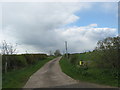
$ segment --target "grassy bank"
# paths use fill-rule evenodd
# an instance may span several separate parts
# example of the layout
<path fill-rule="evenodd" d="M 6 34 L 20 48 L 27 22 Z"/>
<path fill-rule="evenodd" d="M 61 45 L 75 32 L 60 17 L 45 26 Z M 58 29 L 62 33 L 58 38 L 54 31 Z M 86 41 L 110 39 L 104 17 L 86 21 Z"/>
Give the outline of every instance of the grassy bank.
<path fill-rule="evenodd" d="M 7 73 L 2 75 L 2 79 L 3 83 L 2 81 L 2 87 L 5 88 L 22 88 L 25 84 L 31 75 L 37 71 L 39 69 L 46 63 L 54 58 L 55 57 L 48 57 L 47 59 L 38 61 L 38 62 L 35 63 L 37 64 L 30 65 L 21 69 L 16 70 L 8 72 Z"/>
<path fill-rule="evenodd" d="M 93 67 L 91 67 L 87 69 L 82 68 L 78 67 L 77 67 L 69 62 L 69 61 L 64 58 L 63 57 L 61 61 L 60 59 L 60 65 L 63 72 L 74 79 L 82 81 L 84 81 L 96 83 L 104 85 L 117 86 L 118 86 L 118 78 L 116 78 L 111 74 L 110 69 L 100 69 Z"/>

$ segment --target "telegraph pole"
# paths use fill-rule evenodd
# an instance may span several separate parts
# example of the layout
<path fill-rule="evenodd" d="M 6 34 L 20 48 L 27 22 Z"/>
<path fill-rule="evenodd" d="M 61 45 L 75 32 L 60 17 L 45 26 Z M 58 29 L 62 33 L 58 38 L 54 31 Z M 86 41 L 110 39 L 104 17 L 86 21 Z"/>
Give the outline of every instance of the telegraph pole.
<path fill-rule="evenodd" d="M 66 56 L 68 59 L 68 55 L 67 46 L 67 41 L 65 41 L 65 46 L 66 52 Z"/>

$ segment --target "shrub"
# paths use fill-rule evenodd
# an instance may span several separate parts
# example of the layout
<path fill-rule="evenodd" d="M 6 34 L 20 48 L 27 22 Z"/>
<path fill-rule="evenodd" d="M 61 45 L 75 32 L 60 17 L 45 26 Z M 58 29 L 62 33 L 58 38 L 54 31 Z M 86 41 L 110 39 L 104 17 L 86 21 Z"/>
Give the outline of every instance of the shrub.
<path fill-rule="evenodd" d="M 3 65 L 2 63 L 2 69 L 4 73 L 5 62 L 7 62 L 7 70 L 9 70 L 21 68 L 27 66 L 27 63 L 25 58 L 23 57 L 25 56 L 19 55 L 3 55 L 2 57 L 2 61 Z M 7 61 L 6 59 L 7 57 Z"/>
<path fill-rule="evenodd" d="M 25 58 L 28 64 L 34 64 L 36 61 L 33 56 L 32 54 L 23 54 L 23 55 Z"/>
<path fill-rule="evenodd" d="M 78 65 L 79 61 L 78 59 L 78 55 L 74 54 L 71 54 L 69 57 L 69 59 L 70 63 L 74 65 Z"/>
<path fill-rule="evenodd" d="M 26 59 L 28 64 L 33 64 L 37 62 L 35 61 L 46 59 L 47 57 L 47 55 L 45 54 L 23 54 L 23 55 Z"/>
<path fill-rule="evenodd" d="M 13 70 L 14 68 L 14 70 L 20 68 L 22 68 L 28 65 L 29 64 L 35 64 L 38 60 L 42 60 L 48 57 L 47 56 L 46 54 L 27 54 L 17 55 L 13 54 L 15 55 L 2 55 L 2 71 L 5 72 L 5 64 L 7 61 L 7 71 Z"/>
<path fill-rule="evenodd" d="M 45 54 L 32 54 L 35 60 L 42 60 L 47 58 L 47 55 Z"/>

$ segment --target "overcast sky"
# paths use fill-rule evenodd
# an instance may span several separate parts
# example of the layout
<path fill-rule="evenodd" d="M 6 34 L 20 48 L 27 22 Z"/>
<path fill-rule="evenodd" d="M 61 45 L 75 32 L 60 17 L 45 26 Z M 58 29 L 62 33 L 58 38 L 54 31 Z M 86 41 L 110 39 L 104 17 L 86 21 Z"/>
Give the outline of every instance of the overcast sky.
<path fill-rule="evenodd" d="M 101 40 L 107 37 L 112 36 L 112 37 L 118 35 L 118 29 L 117 31 L 118 23 L 118 13 L 117 8 L 118 10 L 117 2 L 95 2 L 88 3 L 86 2 L 73 2 L 75 3 L 69 2 L 63 2 L 59 3 L 51 2 L 43 2 L 39 3 L 31 2 L 33 3 L 26 2 L 18 3 L 12 2 L 10 3 L 4 3 L 0 4 L 0 13 L 2 12 L 2 14 L 0 14 L 0 19 L 1 19 L 0 24 L 0 41 L 1 43 L 4 39 L 8 42 L 13 44 L 18 43 L 18 44 L 17 48 L 19 53 L 24 53 L 25 51 L 34 53 L 37 52 L 49 53 L 50 50 L 54 52 L 57 48 L 61 50 L 61 52 L 65 52 L 65 43 L 63 42 L 67 41 L 68 43 L 68 52 L 73 53 L 78 53 L 83 52 L 87 50 L 93 50 L 95 47 L 98 40 Z"/>

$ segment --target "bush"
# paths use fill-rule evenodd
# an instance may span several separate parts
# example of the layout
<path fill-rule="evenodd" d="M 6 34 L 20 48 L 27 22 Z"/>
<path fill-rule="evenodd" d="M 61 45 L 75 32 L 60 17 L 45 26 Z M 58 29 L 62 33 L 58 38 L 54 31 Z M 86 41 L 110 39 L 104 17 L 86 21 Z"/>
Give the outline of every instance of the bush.
<path fill-rule="evenodd" d="M 32 54 L 35 60 L 42 60 L 47 58 L 47 55 L 45 54 Z"/>
<path fill-rule="evenodd" d="M 17 55 L 13 54 L 15 55 L 2 55 L 2 71 L 5 72 L 5 64 L 7 61 L 7 71 L 13 70 L 25 67 L 26 66 L 29 64 L 35 64 L 38 60 L 42 60 L 48 57 L 47 56 L 46 54 L 27 54 Z"/>
<path fill-rule="evenodd" d="M 47 55 L 45 54 L 23 54 L 26 59 L 28 64 L 33 64 L 37 62 L 35 61 L 46 59 L 47 57 Z"/>
<path fill-rule="evenodd" d="M 36 61 L 33 56 L 32 54 L 23 54 L 23 55 L 25 58 L 28 64 L 34 64 Z"/>
<path fill-rule="evenodd" d="M 78 65 L 79 61 L 78 59 L 78 55 L 74 54 L 71 54 L 69 57 L 69 59 L 70 63 L 74 65 Z"/>
<path fill-rule="evenodd" d="M 10 63 L 15 62 L 16 64 L 16 68 L 18 66 L 19 67 L 23 67 L 27 66 L 27 62 L 24 56 L 20 55 L 16 55 L 15 58 L 15 60 L 14 60 Z M 12 58 L 12 57 L 11 56 L 11 58 Z"/>
<path fill-rule="evenodd" d="M 27 63 L 25 58 L 23 57 L 25 56 L 19 55 L 3 55 L 2 58 L 2 64 L 3 62 L 2 67 L 3 73 L 5 69 L 5 62 L 7 62 L 7 70 L 17 69 L 23 67 L 27 66 Z M 7 60 L 6 61 L 6 59 L 7 59 Z"/>

